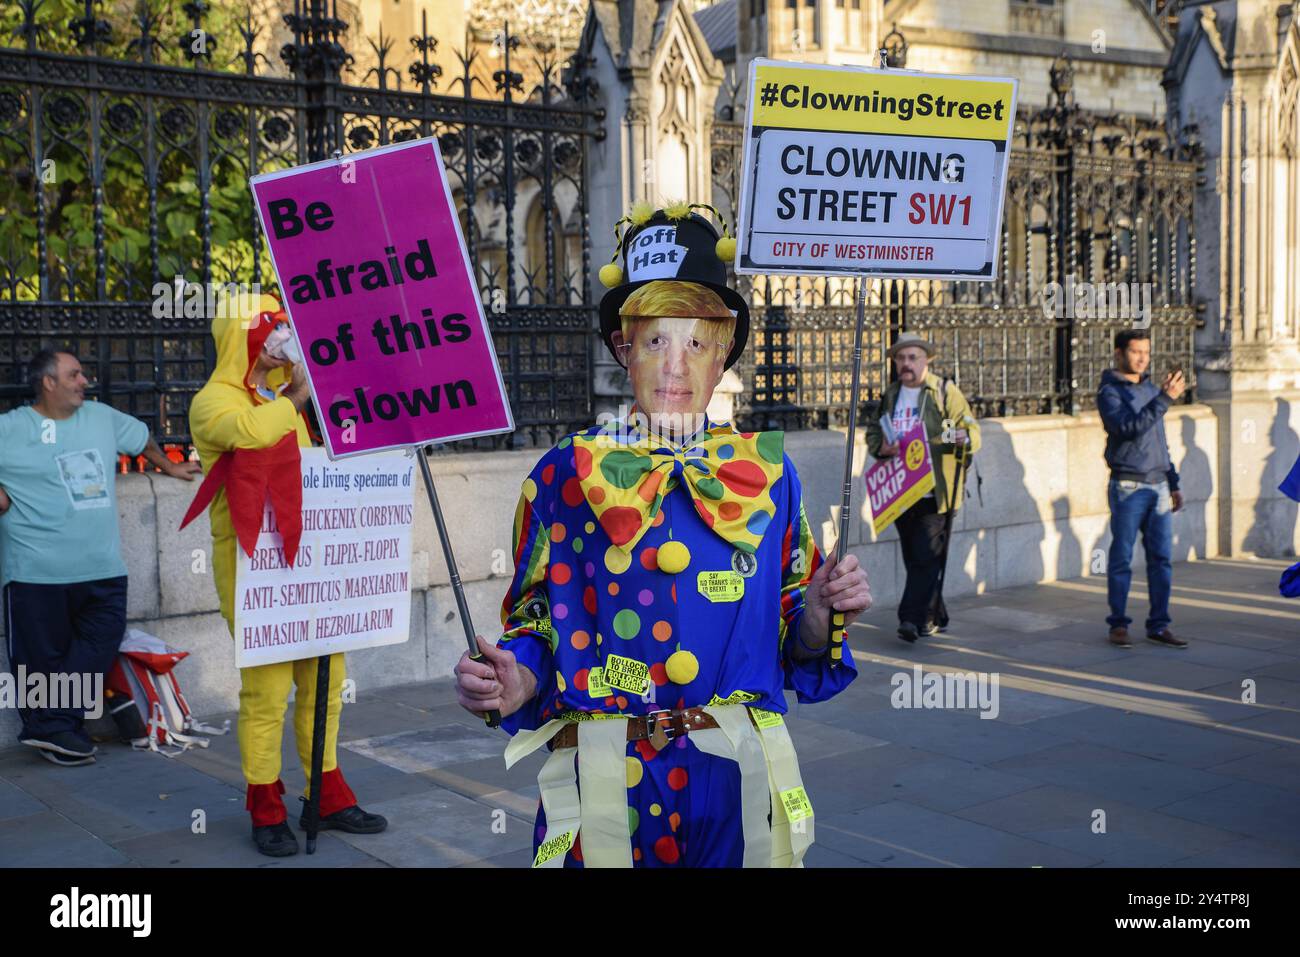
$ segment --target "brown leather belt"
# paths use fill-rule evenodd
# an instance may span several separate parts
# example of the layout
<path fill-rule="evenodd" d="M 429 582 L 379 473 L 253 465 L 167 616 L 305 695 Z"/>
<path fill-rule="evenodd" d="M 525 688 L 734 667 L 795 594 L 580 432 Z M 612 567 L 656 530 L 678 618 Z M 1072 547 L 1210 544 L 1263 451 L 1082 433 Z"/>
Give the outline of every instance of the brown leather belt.
<path fill-rule="evenodd" d="M 664 710 L 642 715 L 633 715 L 627 717 L 627 741 L 649 740 L 659 749 L 671 739 L 693 731 L 717 728 L 718 724 L 714 718 L 703 710 L 702 706 L 678 710 Z M 550 741 L 554 749 L 578 747 L 578 722 L 565 725 Z"/>

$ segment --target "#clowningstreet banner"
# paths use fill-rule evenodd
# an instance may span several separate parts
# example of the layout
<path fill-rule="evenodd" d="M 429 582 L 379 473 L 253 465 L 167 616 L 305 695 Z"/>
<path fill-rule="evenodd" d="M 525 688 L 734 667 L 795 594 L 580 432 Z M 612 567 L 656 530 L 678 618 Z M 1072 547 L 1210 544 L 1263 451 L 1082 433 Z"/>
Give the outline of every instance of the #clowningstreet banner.
<path fill-rule="evenodd" d="M 865 477 L 868 500 L 872 515 L 874 532 L 878 536 L 904 512 L 935 487 L 930 449 L 923 423 L 918 420 L 914 426 L 898 436 L 898 454 L 877 461 L 866 470 Z"/>
<path fill-rule="evenodd" d="M 330 458 L 513 431 L 513 418 L 436 138 L 424 138 L 253 177 L 250 181 L 287 313 L 301 349 Z"/>
<path fill-rule="evenodd" d="M 1011 136 L 1016 112 L 1017 80 L 799 63 L 758 58 L 751 62 L 741 187 L 736 272 L 754 274 L 805 274 L 988 280 L 995 279 Z"/>
<path fill-rule="evenodd" d="M 303 529 L 294 567 L 288 568 L 272 508 L 266 505 L 259 539 L 251 557 L 238 548 L 234 625 L 236 666 L 242 668 L 404 642 L 409 638 L 411 549 L 415 459 L 395 451 L 331 463 L 323 449 L 302 449 Z"/>

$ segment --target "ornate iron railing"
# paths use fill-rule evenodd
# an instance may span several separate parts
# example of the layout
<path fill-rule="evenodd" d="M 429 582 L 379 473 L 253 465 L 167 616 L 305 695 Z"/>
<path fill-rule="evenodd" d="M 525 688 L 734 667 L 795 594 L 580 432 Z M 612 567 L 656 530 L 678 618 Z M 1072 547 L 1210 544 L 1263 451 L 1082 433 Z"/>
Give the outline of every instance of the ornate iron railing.
<path fill-rule="evenodd" d="M 370 41 L 360 82 L 343 81 L 354 60 L 345 45 L 346 24 L 324 0 L 297 0 L 282 25 L 193 0 L 103 5 L 97 0 L 20 0 L 0 16 L 15 42 L 0 55 L 0 409 L 27 399 L 23 365 L 43 345 L 60 345 L 78 352 L 100 398 L 146 421 L 162 440 L 186 443 L 188 402 L 213 368 L 208 310 L 179 308 L 170 289 L 196 291 L 182 284 L 256 283 L 271 291 L 275 284 L 247 186 L 250 175 L 414 137 L 438 136 L 519 429 L 515 435 L 460 445 L 482 447 L 547 442 L 591 420 L 590 296 L 586 174 L 588 142 L 600 133 L 586 60 L 502 29 L 494 36 L 473 38 L 448 61 L 425 28 L 401 58 L 391 37 Z"/>
<path fill-rule="evenodd" d="M 1192 221 L 1193 195 L 1203 165 L 1194 127 L 1171 134 L 1158 119 L 1117 113 L 1095 115 L 1073 104 L 1069 61 L 1059 60 L 1052 70 L 1053 103 L 1045 109 L 1019 108 L 1008 179 L 999 274 L 994 282 L 918 281 L 868 281 L 861 398 L 870 411 L 891 379 L 886 350 L 901 331 L 924 333 L 939 345 L 935 371 L 954 377 L 981 416 L 1073 412 L 1091 407 L 1102 370 L 1112 365 L 1114 333 L 1149 318 L 1156 375 L 1177 364 L 1194 377 L 1194 331 L 1200 319 L 1195 297 L 1196 237 Z M 824 277 L 738 277 L 753 298 L 751 349 L 738 369 L 745 384 L 738 415 L 748 428 L 820 428 L 847 423 L 855 310 L 853 283 Z M 743 109 L 739 84 L 733 83 L 714 120 L 713 139 L 714 202 L 730 216 L 738 198 Z M 1067 291 L 1084 283 L 1107 296 L 1107 313 L 1127 301 L 1127 313 L 1102 315 Z M 1137 315 L 1136 303 L 1120 296 L 1150 294 L 1150 316 Z"/>

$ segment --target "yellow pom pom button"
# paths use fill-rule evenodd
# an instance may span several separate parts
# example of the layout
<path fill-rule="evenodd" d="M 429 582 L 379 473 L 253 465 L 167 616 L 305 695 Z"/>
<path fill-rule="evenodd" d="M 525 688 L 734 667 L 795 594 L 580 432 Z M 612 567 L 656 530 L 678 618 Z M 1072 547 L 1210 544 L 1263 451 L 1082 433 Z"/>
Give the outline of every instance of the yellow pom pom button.
<path fill-rule="evenodd" d="M 598 274 L 599 279 L 604 286 L 608 288 L 612 288 L 621 284 L 623 277 L 623 273 L 621 267 L 616 263 L 611 262 L 601 267 Z"/>
<path fill-rule="evenodd" d="M 668 658 L 665 666 L 668 677 L 671 682 L 680 685 L 688 684 L 695 679 L 699 672 L 699 663 L 695 656 L 689 652 L 680 650 L 675 652 Z"/>
<path fill-rule="evenodd" d="M 690 560 L 690 553 L 686 546 L 680 542 L 674 541 L 669 541 L 657 549 L 656 562 L 660 570 L 669 574 L 677 574 L 686 569 Z"/>
<path fill-rule="evenodd" d="M 736 253 L 737 244 L 734 237 L 723 237 L 718 240 L 715 245 L 715 251 L 718 258 L 726 262 L 734 261 Z"/>

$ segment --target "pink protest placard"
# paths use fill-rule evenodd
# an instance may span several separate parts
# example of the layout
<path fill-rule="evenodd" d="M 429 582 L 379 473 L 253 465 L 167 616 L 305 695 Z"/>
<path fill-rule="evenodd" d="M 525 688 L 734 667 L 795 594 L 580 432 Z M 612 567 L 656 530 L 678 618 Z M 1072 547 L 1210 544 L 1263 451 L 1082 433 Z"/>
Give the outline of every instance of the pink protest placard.
<path fill-rule="evenodd" d="M 303 357 L 331 459 L 374 451 L 514 431 L 513 419 L 436 139 L 428 137 L 251 178 L 250 182 L 286 308 Z"/>
<path fill-rule="evenodd" d="M 897 441 L 899 452 L 894 456 L 876 461 L 865 473 L 867 495 L 873 518 L 873 528 L 877 536 L 918 500 L 933 489 L 935 484 L 929 445 L 923 423 L 918 419 L 913 427 L 899 435 Z"/>

